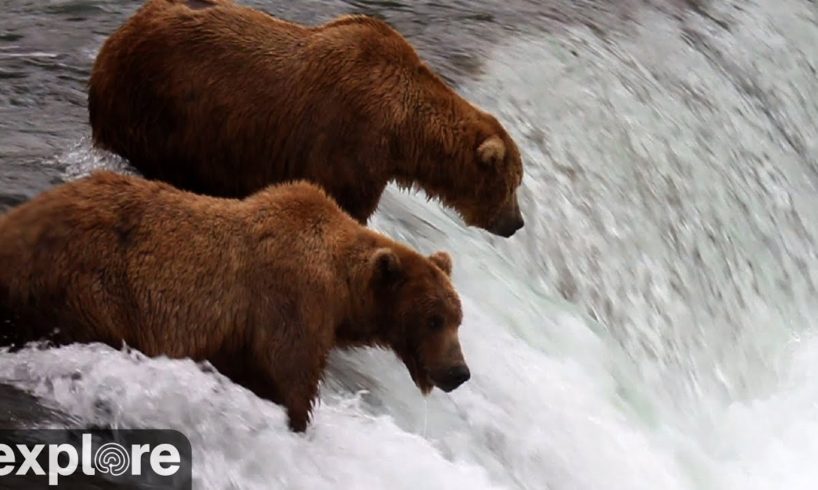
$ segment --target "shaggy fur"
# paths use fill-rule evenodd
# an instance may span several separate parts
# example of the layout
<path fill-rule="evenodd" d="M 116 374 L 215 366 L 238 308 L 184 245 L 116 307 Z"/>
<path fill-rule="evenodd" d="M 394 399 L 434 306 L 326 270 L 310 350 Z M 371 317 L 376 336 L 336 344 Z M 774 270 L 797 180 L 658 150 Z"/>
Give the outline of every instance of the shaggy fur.
<path fill-rule="evenodd" d="M 518 148 L 498 120 L 460 97 L 424 64 L 410 44 L 385 22 L 364 16 L 346 16 L 317 27 L 300 26 L 226 0 L 150 0 L 105 42 L 97 58 L 90 81 L 89 110 L 95 145 L 124 156 L 148 178 L 163 180 L 194 192 L 240 198 L 270 183 L 303 179 L 322 185 L 347 212 L 364 224 L 375 210 L 387 182 L 395 181 L 404 187 L 418 187 L 459 212 L 467 223 L 507 237 L 524 225 L 515 194 L 524 173 Z"/>
<path fill-rule="evenodd" d="M 469 377 L 456 335 L 462 314 L 459 299 L 448 278 L 452 262 L 443 251 L 426 257 L 382 235 L 368 230 L 344 213 L 322 190 L 306 182 L 269 187 L 243 200 L 198 196 L 157 182 L 101 171 L 81 180 L 61 185 L 0 216 L 0 311 L 8 316 L 0 320 L 0 330 L 11 341 L 19 343 L 44 338 L 60 342 L 103 342 L 119 348 L 124 342 L 148 355 L 211 361 L 219 371 L 261 396 L 286 406 L 292 429 L 304 431 L 329 350 L 335 346 L 381 346 L 393 349 L 404 362 L 418 387 L 426 394 L 434 385 L 450 391 Z"/>

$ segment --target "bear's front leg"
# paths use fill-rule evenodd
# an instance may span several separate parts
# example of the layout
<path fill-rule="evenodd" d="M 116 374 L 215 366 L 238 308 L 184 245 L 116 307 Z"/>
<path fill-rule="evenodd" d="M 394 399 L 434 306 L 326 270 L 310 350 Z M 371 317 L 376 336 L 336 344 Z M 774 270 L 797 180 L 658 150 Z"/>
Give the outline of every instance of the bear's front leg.
<path fill-rule="evenodd" d="M 309 422 L 312 408 L 318 393 L 318 389 L 321 373 L 321 361 L 313 362 L 308 366 L 304 364 L 304 358 L 287 360 L 277 359 L 274 364 L 273 375 L 279 390 L 282 401 L 287 410 L 290 429 L 296 432 L 304 432 Z"/>
<path fill-rule="evenodd" d="M 311 409 L 318 393 L 318 388 L 323 368 L 326 362 L 328 351 L 315 345 L 302 345 L 296 347 L 291 345 L 289 349 L 275 349 L 253 357 L 262 364 L 253 370 L 263 375 L 261 379 L 256 379 L 251 389 L 258 395 L 280 404 L 286 408 L 291 430 L 304 433 L 309 422 Z M 258 389 L 264 385 L 267 389 Z"/>
<path fill-rule="evenodd" d="M 287 411 L 290 429 L 295 432 L 304 432 L 310 420 L 311 411 L 317 392 L 318 382 L 316 381 L 313 386 L 307 386 L 294 389 L 291 395 L 287 397 L 285 404 Z"/>

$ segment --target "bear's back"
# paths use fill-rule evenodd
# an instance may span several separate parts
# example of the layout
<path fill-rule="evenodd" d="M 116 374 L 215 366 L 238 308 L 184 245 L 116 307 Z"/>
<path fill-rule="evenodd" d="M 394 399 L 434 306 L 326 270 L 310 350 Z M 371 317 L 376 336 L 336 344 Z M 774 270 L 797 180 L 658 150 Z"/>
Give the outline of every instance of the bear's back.
<path fill-rule="evenodd" d="M 231 296 L 217 279 L 231 276 L 235 263 L 224 257 L 242 256 L 241 222 L 231 218 L 232 208 L 239 208 L 239 202 L 202 197 L 177 190 L 166 184 L 107 172 L 99 172 L 89 177 L 55 187 L 12 210 L 0 219 L 0 291 L 5 309 L 17 311 L 39 338 L 44 330 L 60 324 L 77 341 L 93 338 L 114 343 L 123 339 L 132 344 L 143 345 L 138 337 L 152 325 L 174 324 L 174 306 L 188 303 L 203 312 L 221 297 Z M 199 285 L 195 295 L 191 293 L 190 285 Z"/>

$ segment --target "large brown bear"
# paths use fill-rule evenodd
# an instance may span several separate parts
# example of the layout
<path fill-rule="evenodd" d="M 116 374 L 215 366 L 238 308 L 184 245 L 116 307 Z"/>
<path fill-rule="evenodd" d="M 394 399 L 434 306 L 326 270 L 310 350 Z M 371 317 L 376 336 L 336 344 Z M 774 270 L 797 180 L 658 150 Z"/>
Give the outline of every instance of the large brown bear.
<path fill-rule="evenodd" d="M 58 343 L 100 341 L 120 348 L 124 342 L 150 356 L 163 355 L 210 361 L 222 373 L 261 396 L 286 406 L 292 430 L 304 431 L 330 348 L 371 345 L 389 347 L 401 358 L 419 389 L 426 394 L 435 386 L 449 392 L 470 378 L 457 338 L 462 307 L 449 279 L 451 261 L 442 251 L 428 257 L 362 226 L 341 210 L 323 191 L 309 183 L 282 184 L 265 189 L 243 200 L 199 196 L 156 182 L 102 171 L 44 193 L 0 217 L 0 310 L 15 317 L 0 319 L 4 335 L 19 342 L 47 337 Z"/>
<path fill-rule="evenodd" d="M 349 214 L 363 223 L 376 209 L 385 185 L 393 180 L 403 187 L 417 187 L 458 211 L 468 225 L 479 226 L 495 234 L 509 236 L 524 225 L 516 194 L 524 173 L 518 147 L 497 119 L 460 97 L 423 63 L 409 43 L 384 22 L 363 16 L 346 16 L 315 28 L 283 21 L 227 0 L 150 0 L 103 44 L 90 78 L 89 111 L 95 145 L 124 156 L 149 179 L 160 179 L 194 192 L 240 198 L 271 183 L 303 178 L 323 186 Z"/>

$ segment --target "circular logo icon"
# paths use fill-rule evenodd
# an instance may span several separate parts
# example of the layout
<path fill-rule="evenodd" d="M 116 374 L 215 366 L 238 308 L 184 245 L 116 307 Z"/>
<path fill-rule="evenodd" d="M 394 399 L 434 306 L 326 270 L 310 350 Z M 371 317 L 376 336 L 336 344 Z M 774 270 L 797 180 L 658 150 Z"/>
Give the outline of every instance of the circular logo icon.
<path fill-rule="evenodd" d="M 118 476 L 124 474 L 130 468 L 130 456 L 126 450 L 120 445 L 116 443 L 106 443 L 98 448 L 95 453 L 94 460 L 94 466 L 100 473 L 107 474 L 114 476 Z"/>

